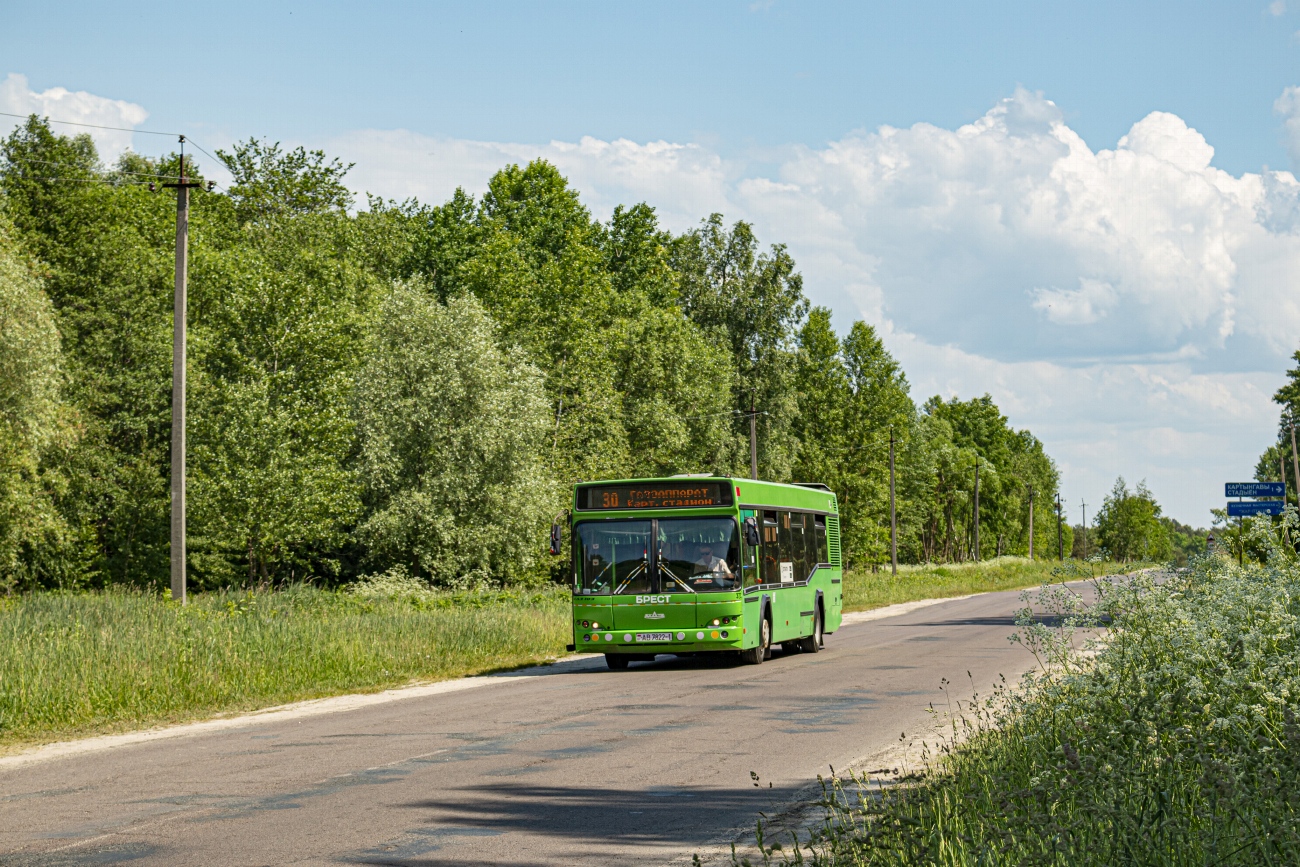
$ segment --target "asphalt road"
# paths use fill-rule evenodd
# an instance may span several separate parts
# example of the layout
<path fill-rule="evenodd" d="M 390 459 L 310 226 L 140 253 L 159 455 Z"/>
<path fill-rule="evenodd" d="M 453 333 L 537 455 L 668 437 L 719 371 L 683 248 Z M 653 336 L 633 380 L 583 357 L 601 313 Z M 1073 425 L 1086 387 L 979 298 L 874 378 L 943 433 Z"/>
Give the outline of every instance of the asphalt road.
<path fill-rule="evenodd" d="M 761 666 L 728 666 L 666 657 L 614 674 L 598 656 L 491 678 L 474 688 L 296 719 L 256 722 L 234 729 L 119 747 L 0 770 L 0 865 L 255 865 L 274 864 L 507 865 L 663 864 L 751 827 L 758 812 L 780 809 L 832 765 L 841 768 L 896 746 L 902 734 L 932 727 L 927 706 L 947 707 L 944 679 L 956 699 L 988 691 L 1001 673 L 1011 680 L 1033 664 L 1026 650 L 1008 643 L 1019 594 L 1001 593 L 935 604 L 903 615 L 847 626 L 828 638 L 821 654 L 775 655 Z"/>

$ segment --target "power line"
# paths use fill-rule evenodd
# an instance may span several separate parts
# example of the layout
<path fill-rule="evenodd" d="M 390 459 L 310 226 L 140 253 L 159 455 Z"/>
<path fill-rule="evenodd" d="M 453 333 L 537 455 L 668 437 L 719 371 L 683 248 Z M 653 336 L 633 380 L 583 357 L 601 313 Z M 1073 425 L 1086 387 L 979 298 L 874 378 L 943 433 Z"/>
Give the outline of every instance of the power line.
<path fill-rule="evenodd" d="M 155 135 L 179 137 L 183 134 L 177 133 L 146 130 L 135 128 L 126 128 L 80 122 L 76 122 L 53 119 L 47 116 L 41 115 L 46 122 L 117 131 Z M 215 163 L 224 164 L 220 159 L 214 156 L 196 142 L 190 137 L 186 136 L 186 141 L 191 144 Z M 0 115 L 24 119 L 29 118 L 31 114 L 18 114 L 0 111 Z"/>
<path fill-rule="evenodd" d="M 44 182 L 62 182 L 85 183 L 102 183 L 116 186 L 122 184 L 117 179 L 111 178 L 79 178 L 57 177 L 34 177 L 21 174 L 17 176 L 24 180 L 28 180 Z M 145 185 L 137 181 L 134 185 L 141 186 Z"/>
<path fill-rule="evenodd" d="M 94 128 L 145 134 L 172 136 L 179 136 L 179 133 L 162 132 L 138 129 L 117 127 L 79 122 L 66 121 L 53 119 L 46 116 L 42 116 L 46 122 L 80 126 Z M 0 115 L 25 119 L 36 113 L 26 114 L 18 114 L 0 111 Z"/>
<path fill-rule="evenodd" d="M 113 168 L 106 170 L 106 173 L 112 174 L 129 175 L 151 178 L 162 179 L 178 179 L 180 176 L 157 173 L 135 172 L 121 169 Z M 27 163 L 39 163 L 47 165 L 63 166 L 67 163 L 51 160 L 46 160 L 30 157 L 24 157 L 18 162 Z"/>
<path fill-rule="evenodd" d="M 225 162 L 211 154 L 191 138 L 187 136 L 186 141 L 191 144 L 201 152 L 213 160 L 213 162 L 224 166 Z"/>
<path fill-rule="evenodd" d="M 18 177 L 24 180 L 44 182 L 100 183 L 114 186 L 132 186 L 145 187 L 145 182 L 121 180 L 114 178 L 79 178 L 57 177 L 35 177 L 19 173 Z M 210 184 L 213 189 L 226 190 L 223 186 L 214 181 L 204 181 L 205 185 Z M 162 180 L 168 178 L 173 178 L 177 176 L 162 176 L 143 174 L 143 177 Z M 139 175 L 142 173 L 128 173 L 127 174 Z"/>

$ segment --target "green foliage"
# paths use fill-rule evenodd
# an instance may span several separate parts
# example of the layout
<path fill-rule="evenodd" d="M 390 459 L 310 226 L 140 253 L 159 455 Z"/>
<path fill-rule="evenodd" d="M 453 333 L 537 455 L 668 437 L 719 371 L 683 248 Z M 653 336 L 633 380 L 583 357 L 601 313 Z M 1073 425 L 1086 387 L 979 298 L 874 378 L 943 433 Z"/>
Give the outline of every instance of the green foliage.
<path fill-rule="evenodd" d="M 360 513 L 360 484 L 348 459 L 354 442 L 352 396 L 367 330 L 382 287 L 357 261 L 355 226 L 343 215 L 323 214 L 245 226 L 234 248 L 213 250 L 195 267 L 191 395 L 192 561 L 201 586 L 224 586 L 241 581 L 293 580 L 309 575 L 331 578 L 339 574 L 341 552 Z"/>
<path fill-rule="evenodd" d="M 809 307 L 794 262 L 784 246 L 777 244 L 764 254 L 750 225 L 739 221 L 728 232 L 720 214 L 712 214 L 698 228 L 678 238 L 672 246 L 670 261 L 679 278 L 680 306 L 693 321 L 705 329 L 727 337 L 736 374 L 732 405 L 737 412 L 754 407 L 763 413 L 759 420 L 759 476 L 776 481 L 790 481 L 796 453 L 793 425 L 798 413 L 795 334 Z M 748 423 L 738 415 L 734 426 L 737 440 L 747 439 Z M 736 469 L 746 465 L 742 448 L 736 450 Z"/>
<path fill-rule="evenodd" d="M 1300 683 L 1300 568 L 1268 520 L 1251 519 L 1254 544 L 1266 551 L 1265 564 L 1239 569 L 1227 558 L 1199 558 L 1188 572 L 1096 583 L 1097 602 L 1085 607 L 1079 595 L 1060 586 L 1031 599 L 1047 619 L 1023 610 L 1018 637 L 1044 664 L 1018 687 L 958 703 L 950 739 L 896 786 L 856 776 L 831 780 L 827 787 L 827 822 L 801 845 L 797 863 L 923 865 L 1285 864 L 1299 860 L 1300 721 L 1294 709 Z M 1108 623 L 1104 639 L 1079 655 L 1079 628 Z M 1293 509 L 1287 521 L 1289 533 L 1300 527 Z"/>
<path fill-rule="evenodd" d="M 991 400 L 930 402 L 918 414 L 900 366 L 870 325 L 855 322 L 840 339 L 824 309 L 810 310 L 794 260 L 781 244 L 763 247 L 750 225 L 714 214 L 680 237 L 663 230 L 649 205 L 618 206 L 608 221 L 595 220 L 557 168 L 541 160 L 497 171 L 480 201 L 460 190 L 442 205 L 371 200 L 355 214 L 343 164 L 325 154 L 251 139 L 217 155 L 235 178 L 228 192 L 194 191 L 191 198 L 188 393 L 190 574 L 198 588 L 308 581 L 342 582 L 398 568 L 439 584 L 536 580 L 547 568 L 536 560 L 545 520 L 566 506 L 568 486 L 579 480 L 695 472 L 748 473 L 749 410 L 756 407 L 760 476 L 828 483 L 840 496 L 844 553 L 849 564 L 881 563 L 888 557 L 888 439 L 895 436 L 900 556 L 907 562 L 973 558 L 971 470 L 981 466 L 981 558 L 1026 551 L 1027 526 L 1051 536 L 1056 470 L 1031 434 L 1011 430 Z M 167 580 L 174 197 L 146 190 L 181 173 L 180 156 L 125 154 L 104 168 L 89 137 L 61 137 L 33 116 L 2 143 L 0 202 L 23 262 L 25 298 L 42 289 L 54 311 L 22 313 L 27 328 L 59 330 L 52 367 L 37 353 L 24 360 L 49 374 L 16 379 L 38 391 L 58 379 L 58 400 L 32 399 L 14 416 L 25 429 L 59 431 L 8 466 L 7 525 L 35 527 L 20 544 L 10 531 L 0 561 L 2 586 L 163 585 Z M 185 175 L 199 179 L 202 169 L 186 156 Z M 402 416 L 386 403 L 407 394 Z M 1039 492 L 1032 519 L 1024 495 Z"/>
<path fill-rule="evenodd" d="M 1168 559 L 1172 552 L 1165 525 L 1161 520 L 1161 508 L 1143 482 L 1139 482 L 1135 491 L 1130 493 L 1122 476 L 1117 478 L 1113 487 L 1096 516 L 1097 544 L 1113 559 L 1126 562 L 1134 560 L 1161 561 Z"/>
<path fill-rule="evenodd" d="M 96 556 L 74 580 L 134 581 L 148 575 L 165 574 L 167 561 L 166 502 L 170 372 L 170 316 L 175 204 L 136 185 L 104 181 L 89 137 L 67 138 L 53 134 L 43 122 L 32 118 L 4 141 L 0 185 L 4 206 L 26 248 L 45 266 L 44 287 L 56 309 L 64 349 L 65 399 L 75 408 L 80 437 L 62 453 L 58 468 L 66 486 L 58 501 L 66 525 L 95 535 Z M 196 207 L 195 234 L 203 238 L 204 214 Z"/>
<path fill-rule="evenodd" d="M 1163 515 L 1159 520 L 1165 528 L 1165 532 L 1170 544 L 1172 560 L 1176 567 L 1186 567 L 1192 560 L 1206 553 L 1208 541 L 1208 530 L 1201 528 L 1195 528 Z"/>
<path fill-rule="evenodd" d="M 35 264 L 28 259 L 18 245 L 11 225 L 0 215 L 0 589 L 24 588 L 42 585 L 75 586 L 89 576 L 86 539 L 65 521 L 58 508 L 60 498 L 66 493 L 66 480 L 56 467 L 63 452 L 76 442 L 75 423 L 61 397 L 63 359 L 53 306 L 43 290 Z"/>
<path fill-rule="evenodd" d="M 542 455 L 550 425 L 541 387 L 542 374 L 518 352 L 499 349 L 493 324 L 473 297 L 454 298 L 444 307 L 420 284 L 398 284 L 387 299 L 377 321 L 367 359 L 358 376 L 355 399 L 359 447 L 358 471 L 364 485 L 366 512 L 358 531 L 376 565 L 399 564 L 441 586 L 483 583 L 496 576 L 512 580 L 527 571 L 538 554 L 554 497 Z"/>
<path fill-rule="evenodd" d="M 336 159 L 330 159 L 321 151 L 307 151 L 301 146 L 290 151 L 282 151 L 278 142 L 272 144 L 251 139 L 237 144 L 230 152 L 217 150 L 217 156 L 234 177 L 229 194 L 235 206 L 235 212 L 241 224 L 295 216 L 346 211 L 352 205 L 352 195 L 342 180 L 353 164 L 344 165 Z"/>

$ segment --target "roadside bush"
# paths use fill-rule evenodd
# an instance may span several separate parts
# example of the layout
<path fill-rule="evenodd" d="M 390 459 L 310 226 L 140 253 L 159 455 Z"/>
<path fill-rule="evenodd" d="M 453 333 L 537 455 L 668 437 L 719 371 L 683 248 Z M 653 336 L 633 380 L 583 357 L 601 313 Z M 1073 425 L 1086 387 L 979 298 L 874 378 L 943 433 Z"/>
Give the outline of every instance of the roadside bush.
<path fill-rule="evenodd" d="M 1090 607 L 1063 586 L 1040 597 L 1055 621 L 1023 613 L 1019 639 L 1044 665 L 1020 685 L 966 705 L 953 723 L 952 738 L 927 760 L 921 771 L 891 785 L 852 776 L 828 782 L 826 825 L 787 858 L 819 864 L 1065 865 L 1090 864 L 1277 864 L 1300 863 L 1300 566 L 1285 546 L 1278 545 L 1268 520 L 1258 520 L 1252 531 L 1268 562 L 1242 569 L 1223 557 L 1200 559 L 1186 572 L 1097 582 L 1098 598 Z M 1108 624 L 1103 638 L 1077 652 L 1077 628 Z M 1283 523 L 1293 535 L 1299 523 L 1293 508 Z"/>

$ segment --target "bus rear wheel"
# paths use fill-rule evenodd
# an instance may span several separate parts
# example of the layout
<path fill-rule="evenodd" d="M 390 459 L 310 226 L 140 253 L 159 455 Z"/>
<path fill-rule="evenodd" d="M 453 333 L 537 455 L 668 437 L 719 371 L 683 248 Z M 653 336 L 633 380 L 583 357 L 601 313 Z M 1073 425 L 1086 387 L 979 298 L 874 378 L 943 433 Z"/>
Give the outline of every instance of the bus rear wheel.
<path fill-rule="evenodd" d="M 819 605 L 814 617 L 814 630 L 812 635 L 799 640 L 798 644 L 801 651 L 807 653 L 816 653 L 822 648 L 823 642 L 823 615 Z"/>
<path fill-rule="evenodd" d="M 630 660 L 626 655 L 606 653 L 605 658 L 608 668 L 613 671 L 622 671 L 628 668 Z"/>
<path fill-rule="evenodd" d="M 754 648 L 742 650 L 740 654 L 742 662 L 746 664 L 760 664 L 771 655 L 771 627 L 770 620 L 764 616 L 760 621 L 760 633 L 758 645 Z"/>

